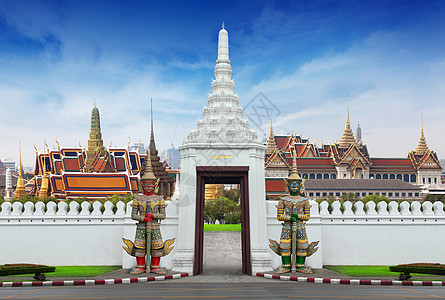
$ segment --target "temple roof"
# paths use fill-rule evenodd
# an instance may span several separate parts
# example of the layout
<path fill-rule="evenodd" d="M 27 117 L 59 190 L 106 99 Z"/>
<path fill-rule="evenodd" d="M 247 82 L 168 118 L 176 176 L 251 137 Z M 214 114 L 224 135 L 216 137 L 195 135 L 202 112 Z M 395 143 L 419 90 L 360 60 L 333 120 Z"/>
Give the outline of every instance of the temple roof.
<path fill-rule="evenodd" d="M 272 123 L 272 117 L 271 119 L 270 130 L 270 134 L 267 140 L 266 141 L 266 155 L 268 154 L 272 154 L 277 148 L 277 143 L 276 145 L 275 137 L 273 132 Z"/>
<path fill-rule="evenodd" d="M 416 155 L 423 155 L 429 151 L 424 134 L 423 125 L 423 121 L 422 119 L 421 130 L 421 135 L 419 139 L 419 141 L 417 147 L 415 151 Z"/>
<path fill-rule="evenodd" d="M 341 148 L 345 149 L 349 148 L 351 144 L 355 144 L 356 142 L 356 140 L 353 134 L 350 123 L 349 116 L 349 103 L 347 106 L 347 119 L 345 129 L 339 143 L 338 147 Z"/>

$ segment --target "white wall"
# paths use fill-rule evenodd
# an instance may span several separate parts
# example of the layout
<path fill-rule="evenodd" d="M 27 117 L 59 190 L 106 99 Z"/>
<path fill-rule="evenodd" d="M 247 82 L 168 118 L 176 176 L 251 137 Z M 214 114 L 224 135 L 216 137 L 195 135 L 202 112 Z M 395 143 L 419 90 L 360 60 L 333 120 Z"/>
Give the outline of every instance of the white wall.
<path fill-rule="evenodd" d="M 11 263 L 31 263 L 53 265 L 121 265 L 125 268 L 129 268 L 135 265 L 135 258 L 127 254 L 123 249 L 122 237 L 134 240 L 136 222 L 130 218 L 131 208 L 120 201 L 117 205 L 117 212 L 113 212 L 113 205 L 110 201 L 104 204 L 105 211 L 101 213 L 102 205 L 99 201 L 92 204 L 94 210 L 90 213 L 90 204 L 85 201 L 79 214 L 78 210 L 79 206 L 76 202 L 72 202 L 69 209 L 65 202 L 60 202 L 57 207 L 54 203 L 50 203 L 45 212 L 45 205 L 40 202 L 35 205 L 28 201 L 24 206 L 18 202 L 11 204 L 4 201 L 0 215 L 0 235 L 1 239 L 0 248 L 0 264 Z M 175 237 L 177 233 L 177 202 L 170 201 L 167 207 L 167 219 L 162 222 L 161 230 L 164 240 Z M 172 253 L 161 259 L 161 265 L 172 268 L 172 258 L 175 248 Z"/>
<path fill-rule="evenodd" d="M 342 208 L 339 201 L 334 202 L 331 207 L 332 213 L 328 209 L 328 202 L 322 202 L 319 207 L 316 202 L 312 201 L 311 220 L 306 224 L 309 242 L 320 240 L 318 252 L 308 259 L 308 264 L 314 268 L 318 268 L 324 265 L 384 265 L 419 262 L 441 262 L 445 261 L 445 215 L 442 202 L 425 202 L 421 204 L 416 201 L 409 203 L 404 201 L 400 206 L 395 202 L 390 202 L 388 206 L 384 201 L 377 204 L 369 202 L 364 206 L 362 202 L 358 202 L 353 206 L 351 202 L 346 202 Z M 276 201 L 268 201 L 267 210 L 268 238 L 279 241 L 281 225 L 276 219 Z M 279 258 L 274 252 L 274 268 L 280 264 Z"/>
<path fill-rule="evenodd" d="M 329 212 L 327 202 L 323 202 L 319 205 L 312 201 L 311 218 L 307 225 L 309 242 L 320 240 L 319 250 L 306 261 L 311 267 L 318 268 L 324 265 L 384 265 L 415 262 L 445 262 L 445 213 L 441 202 L 430 203 L 404 202 L 399 206 L 396 202 L 375 204 L 369 201 L 364 207 L 363 202 L 357 202 L 354 206 L 348 201 L 341 207 L 339 202 L 334 202 Z M 35 263 L 53 265 L 121 265 L 126 269 L 135 265 L 135 258 L 128 255 L 122 248 L 122 237 L 134 240 L 136 224 L 130 217 L 130 209 L 121 202 L 117 204 L 117 212 L 113 213 L 113 205 L 109 202 L 105 204 L 105 212 L 101 212 L 102 205 L 98 202 L 93 203 L 93 210 L 90 214 L 89 203 L 84 202 L 80 214 L 77 209 L 77 203 L 72 202 L 69 210 L 65 203 L 51 204 L 47 207 L 42 203 L 33 204 L 29 202 L 23 206 L 17 202 L 12 205 L 5 201 L 0 212 L 0 264 L 11 263 Z M 178 219 L 180 202 L 168 201 L 167 212 L 167 219 L 161 223 L 163 240 L 178 237 Z M 276 220 L 276 201 L 266 201 L 266 210 L 267 238 L 279 241 L 282 224 Z M 161 265 L 173 269 L 173 258 L 178 247 L 175 240 L 173 252 L 161 259 Z M 280 258 L 269 249 L 274 268 L 281 264 Z"/>

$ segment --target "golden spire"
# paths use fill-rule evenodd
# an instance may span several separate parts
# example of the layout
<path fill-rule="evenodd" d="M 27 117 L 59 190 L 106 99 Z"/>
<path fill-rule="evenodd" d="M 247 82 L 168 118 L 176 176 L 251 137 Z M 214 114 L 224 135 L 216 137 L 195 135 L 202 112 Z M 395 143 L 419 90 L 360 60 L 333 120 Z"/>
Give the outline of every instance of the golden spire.
<path fill-rule="evenodd" d="M 41 187 L 39 193 L 38 197 L 40 198 L 44 198 L 48 196 L 49 186 L 49 173 L 46 166 L 45 148 L 44 147 L 43 166 L 43 171 Z M 46 145 L 46 140 L 45 143 Z"/>
<path fill-rule="evenodd" d="M 421 130 L 421 134 L 417 147 L 415 151 L 416 155 L 423 155 L 429 151 L 424 134 L 423 123 L 423 114 L 422 112 Z"/>
<path fill-rule="evenodd" d="M 141 179 L 146 180 L 156 180 L 152 167 L 151 160 L 149 152 L 149 150 L 147 150 L 147 156 L 145 160 L 144 168 L 144 172 L 142 177 L 141 178 Z"/>
<path fill-rule="evenodd" d="M 94 99 L 94 106 L 91 113 L 91 118 L 90 133 L 86 150 L 86 154 L 85 171 L 90 173 L 92 169 L 92 164 L 97 152 L 100 151 L 100 155 L 103 156 L 105 155 L 105 146 L 104 148 L 103 143 L 100 125 L 100 116 L 98 108 L 96 106 L 96 102 Z"/>
<path fill-rule="evenodd" d="M 222 22 L 222 29 L 226 28 L 225 27 L 224 22 Z"/>
<path fill-rule="evenodd" d="M 345 129 L 339 143 L 339 148 L 343 148 L 345 149 L 349 148 L 351 144 L 355 144 L 356 142 L 356 140 L 354 136 L 350 125 L 349 112 L 349 98 L 348 100 L 349 95 L 347 95 L 347 117 Z"/>
<path fill-rule="evenodd" d="M 20 140 L 19 155 L 19 177 L 17 183 L 16 189 L 14 195 L 14 196 L 17 200 L 26 195 L 25 184 L 24 185 L 23 172 L 21 160 L 21 142 Z"/>
<path fill-rule="evenodd" d="M 294 153 L 293 154 L 293 162 L 291 170 L 291 173 L 289 177 L 288 176 L 288 180 L 301 180 L 301 178 L 298 174 L 297 166 L 296 161 L 296 152 L 294 147 L 293 150 L 290 151 Z"/>
<path fill-rule="evenodd" d="M 271 154 L 277 149 L 277 145 L 276 144 L 274 135 L 272 125 L 272 117 L 271 115 L 270 124 L 270 134 L 266 142 L 266 154 Z"/>

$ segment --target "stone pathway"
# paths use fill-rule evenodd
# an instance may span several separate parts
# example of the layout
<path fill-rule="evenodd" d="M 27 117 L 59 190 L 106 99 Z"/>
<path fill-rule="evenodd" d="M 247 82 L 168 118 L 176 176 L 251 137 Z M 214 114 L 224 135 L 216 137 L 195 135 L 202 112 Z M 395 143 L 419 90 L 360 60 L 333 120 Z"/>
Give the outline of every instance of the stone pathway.
<path fill-rule="evenodd" d="M 204 243 L 203 266 L 203 275 L 214 275 L 218 274 L 237 275 L 242 275 L 242 263 L 241 240 L 241 232 L 233 232 L 213 231 L 213 232 L 204 232 Z"/>

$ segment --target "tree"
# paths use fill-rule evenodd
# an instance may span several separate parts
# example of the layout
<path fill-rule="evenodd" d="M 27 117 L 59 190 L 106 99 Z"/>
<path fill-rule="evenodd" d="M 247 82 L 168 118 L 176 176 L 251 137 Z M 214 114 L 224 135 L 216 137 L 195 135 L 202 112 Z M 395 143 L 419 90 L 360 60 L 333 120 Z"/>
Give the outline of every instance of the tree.
<path fill-rule="evenodd" d="M 387 197 L 385 196 L 380 196 L 373 194 L 374 195 L 369 195 L 362 198 L 363 203 L 368 203 L 366 202 L 372 201 L 376 203 L 376 204 L 382 201 L 388 202 L 387 201 Z"/>
<path fill-rule="evenodd" d="M 444 202 L 445 200 L 445 195 L 433 194 L 429 194 L 424 197 L 424 201 L 429 201 L 431 202 L 440 201 Z"/>
<path fill-rule="evenodd" d="M 226 198 L 232 201 L 233 202 L 238 204 L 240 200 L 240 190 L 239 188 L 235 188 L 233 189 L 223 189 L 221 192 L 221 196 Z"/>
<path fill-rule="evenodd" d="M 348 192 L 350 193 L 343 194 L 342 196 L 342 200 L 345 201 L 357 201 L 358 199 L 358 197 L 356 193 Z"/>
<path fill-rule="evenodd" d="M 239 205 L 231 200 L 225 197 L 220 196 L 219 198 L 210 200 L 207 201 L 204 208 L 204 219 L 207 223 L 214 224 L 218 220 L 221 224 L 225 222 L 225 217 L 232 213 L 239 212 L 240 210 Z"/>

